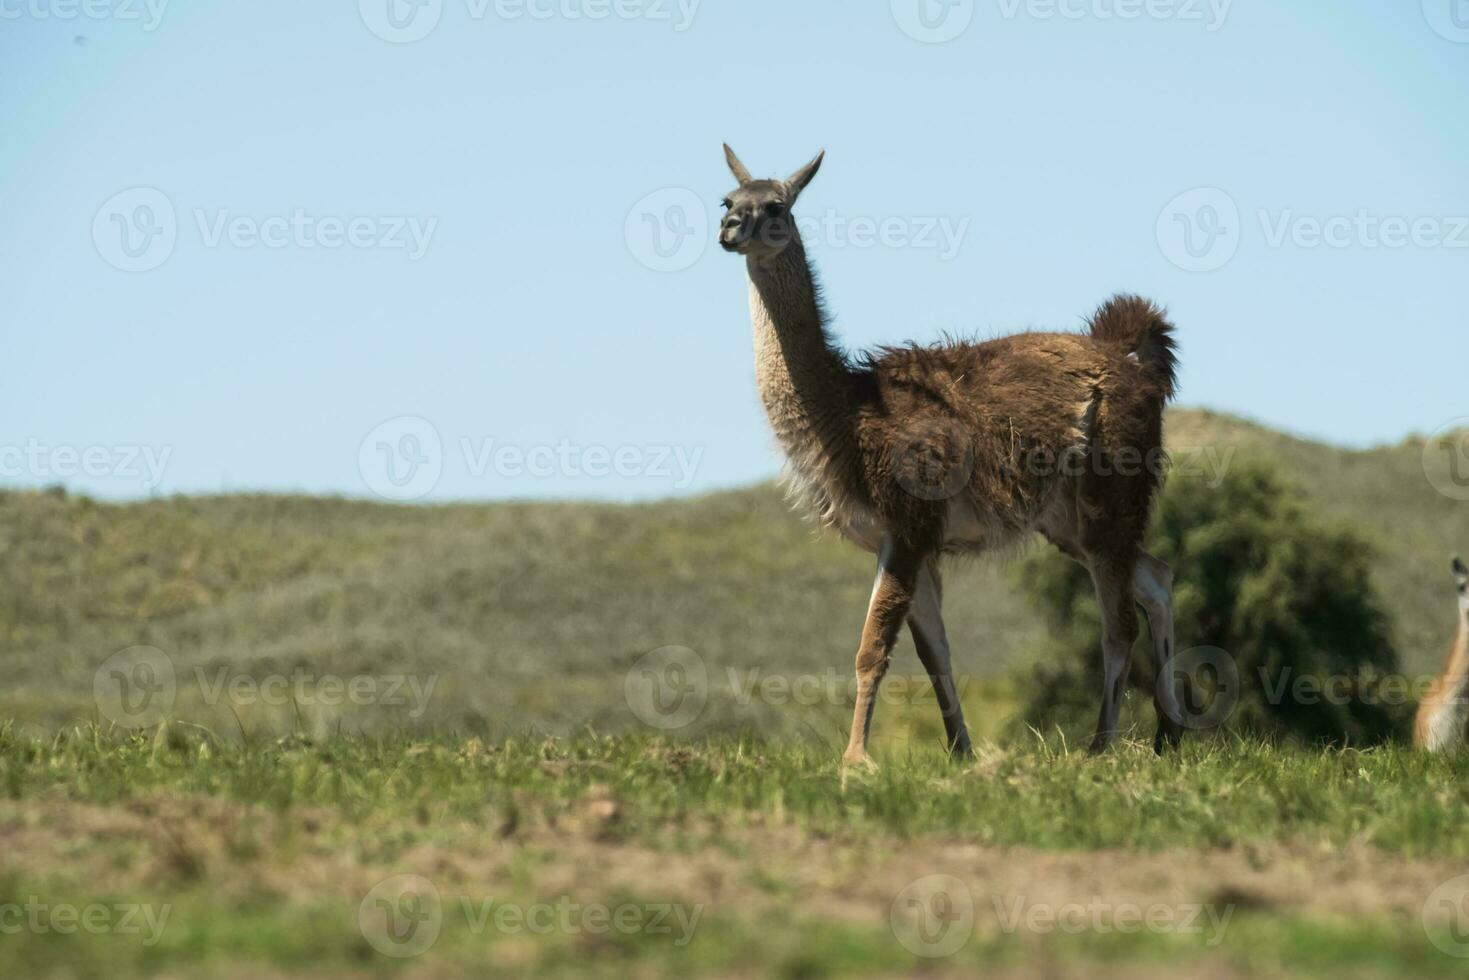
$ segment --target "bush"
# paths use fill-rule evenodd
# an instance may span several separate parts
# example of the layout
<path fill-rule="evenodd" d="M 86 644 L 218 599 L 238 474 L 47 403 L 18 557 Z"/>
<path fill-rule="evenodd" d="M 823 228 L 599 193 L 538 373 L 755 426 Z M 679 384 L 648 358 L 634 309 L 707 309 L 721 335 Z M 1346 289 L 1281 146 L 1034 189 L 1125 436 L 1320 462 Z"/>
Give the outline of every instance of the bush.
<path fill-rule="evenodd" d="M 1190 659 L 1186 652 L 1208 647 L 1224 651 L 1236 672 L 1238 699 L 1222 725 L 1229 729 L 1329 743 L 1375 743 L 1404 733 L 1411 708 L 1405 692 L 1383 683 L 1398 670 L 1398 658 L 1389 638 L 1388 620 L 1370 583 L 1371 548 L 1351 530 L 1316 523 L 1297 489 L 1284 485 L 1270 468 L 1256 464 L 1237 464 L 1217 486 L 1184 477 L 1170 482 L 1161 496 L 1146 548 L 1175 570 L 1174 605 L 1179 665 Z M 1029 557 L 1016 568 L 1017 581 L 1055 626 L 1022 684 L 1023 722 L 1044 732 L 1058 727 L 1077 736 L 1091 733 L 1101 689 L 1099 616 L 1090 578 L 1083 569 L 1051 551 Z M 1130 685 L 1147 696 L 1127 698 L 1134 719 L 1150 736 L 1155 671 L 1147 628 L 1134 651 Z M 1190 696 L 1208 698 L 1213 676 Z"/>

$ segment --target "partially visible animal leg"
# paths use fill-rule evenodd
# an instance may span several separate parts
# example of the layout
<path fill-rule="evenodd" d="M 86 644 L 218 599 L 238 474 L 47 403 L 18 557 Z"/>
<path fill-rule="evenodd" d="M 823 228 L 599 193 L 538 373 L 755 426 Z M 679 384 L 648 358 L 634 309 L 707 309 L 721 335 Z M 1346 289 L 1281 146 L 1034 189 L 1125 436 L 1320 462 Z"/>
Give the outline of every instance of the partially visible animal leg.
<path fill-rule="evenodd" d="M 878 569 L 856 660 L 857 697 L 848 745 L 843 758 L 846 763 L 872 765 L 867 746 L 878 689 L 890 663 L 892 649 L 911 605 L 916 590 L 919 571 L 924 557 L 886 537 L 879 553 Z"/>
<path fill-rule="evenodd" d="M 1089 564 L 1101 613 L 1102 627 L 1103 681 L 1102 702 L 1095 736 L 1090 749 L 1093 754 L 1104 751 L 1116 738 L 1132 647 L 1140 631 L 1133 590 L 1135 559 L 1099 555 L 1093 557 Z"/>
<path fill-rule="evenodd" d="M 1144 552 L 1139 554 L 1133 584 L 1135 598 L 1147 616 L 1152 639 L 1156 674 L 1155 707 L 1158 723 L 1154 741 L 1154 751 L 1161 755 L 1166 749 L 1177 747 L 1183 731 L 1182 714 L 1177 698 L 1177 690 L 1167 672 L 1174 653 L 1174 624 L 1172 608 L 1172 570 L 1164 562 Z"/>
<path fill-rule="evenodd" d="M 963 759 L 972 754 L 972 746 L 963 715 L 961 701 L 953 679 L 950 650 L 941 613 L 942 587 L 940 575 L 935 561 L 931 559 L 923 563 L 919 572 L 916 591 L 908 615 L 908 622 L 918 655 L 930 678 L 945 726 L 947 748 L 954 759 Z"/>

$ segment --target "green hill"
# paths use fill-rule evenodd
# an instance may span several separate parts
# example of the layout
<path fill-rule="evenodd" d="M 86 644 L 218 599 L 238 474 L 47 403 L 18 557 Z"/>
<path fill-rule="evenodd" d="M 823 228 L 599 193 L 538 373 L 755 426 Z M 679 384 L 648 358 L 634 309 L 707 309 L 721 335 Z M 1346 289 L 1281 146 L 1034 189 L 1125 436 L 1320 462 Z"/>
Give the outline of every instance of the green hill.
<path fill-rule="evenodd" d="M 755 680 L 806 674 L 818 679 L 823 706 L 842 700 L 870 583 L 870 559 L 793 514 L 776 487 L 763 486 L 696 499 L 632 506 L 580 503 L 528 503 L 403 507 L 340 499 L 238 496 L 105 504 L 56 492 L 0 493 L 0 651 L 7 673 L 0 715 L 45 729 L 95 718 L 93 674 L 111 654 L 138 644 L 163 650 L 178 673 L 177 716 L 223 732 L 290 727 L 448 727 L 488 733 L 528 727 L 551 731 L 618 728 L 632 721 L 622 686 L 629 667 L 651 649 L 674 645 L 695 651 L 709 671 L 711 697 L 703 723 L 785 724 L 792 713 L 772 700 L 737 696 Z M 1169 438 L 1180 464 L 1172 479 L 1202 479 L 1238 458 L 1265 457 L 1305 489 L 1327 518 L 1347 522 L 1376 545 L 1382 559 L 1375 579 L 1395 617 L 1395 635 L 1407 671 L 1433 670 L 1453 630 L 1455 606 L 1445 567 L 1450 552 L 1469 545 L 1469 505 L 1438 494 L 1423 474 L 1421 441 L 1358 452 L 1298 439 L 1219 414 L 1181 410 L 1171 413 Z M 1045 628 L 1011 586 L 1000 562 L 985 561 L 954 568 L 946 591 L 958 672 L 970 678 L 998 678 L 1025 656 L 1028 643 Z M 310 677 L 410 677 L 435 684 L 424 703 L 371 706 L 209 698 L 221 682 L 297 673 Z M 919 673 L 905 639 L 897 672 Z"/>

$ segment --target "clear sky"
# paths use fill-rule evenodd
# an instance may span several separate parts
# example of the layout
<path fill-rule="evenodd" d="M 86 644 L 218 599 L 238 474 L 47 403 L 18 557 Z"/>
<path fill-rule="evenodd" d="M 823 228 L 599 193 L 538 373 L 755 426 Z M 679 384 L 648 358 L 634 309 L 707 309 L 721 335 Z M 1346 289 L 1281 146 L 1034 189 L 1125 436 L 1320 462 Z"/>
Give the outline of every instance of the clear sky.
<path fill-rule="evenodd" d="M 1182 403 L 1241 413 L 1277 427 L 1354 446 L 1399 439 L 1469 413 L 1469 0 L 867 0 L 174 0 L 0 0 L 0 209 L 5 277 L 0 312 L 0 484 L 63 484 L 107 497 L 260 489 L 428 499 L 531 497 L 648 498 L 747 483 L 776 473 L 779 462 L 755 395 L 742 261 L 709 246 L 718 202 L 732 185 L 719 148 L 728 139 L 757 173 L 786 175 L 825 147 L 827 164 L 800 203 L 840 336 L 849 346 L 1036 327 L 1071 329 L 1110 292 L 1139 291 L 1170 307 L 1183 342 Z"/>

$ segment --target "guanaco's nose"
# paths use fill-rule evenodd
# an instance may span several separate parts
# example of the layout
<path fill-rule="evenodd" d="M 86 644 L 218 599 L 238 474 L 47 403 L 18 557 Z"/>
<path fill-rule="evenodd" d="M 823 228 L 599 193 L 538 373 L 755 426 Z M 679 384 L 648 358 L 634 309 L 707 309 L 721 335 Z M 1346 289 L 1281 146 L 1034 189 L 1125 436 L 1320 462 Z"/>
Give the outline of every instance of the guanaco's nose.
<path fill-rule="evenodd" d="M 720 230 L 719 239 L 722 245 L 731 246 L 739 244 L 743 237 L 743 220 L 737 214 L 730 214 L 723 219 Z"/>

